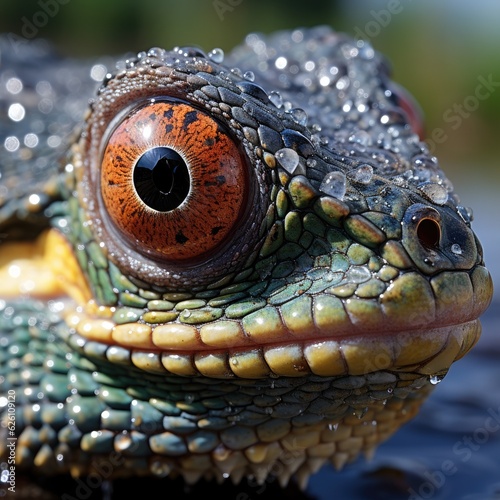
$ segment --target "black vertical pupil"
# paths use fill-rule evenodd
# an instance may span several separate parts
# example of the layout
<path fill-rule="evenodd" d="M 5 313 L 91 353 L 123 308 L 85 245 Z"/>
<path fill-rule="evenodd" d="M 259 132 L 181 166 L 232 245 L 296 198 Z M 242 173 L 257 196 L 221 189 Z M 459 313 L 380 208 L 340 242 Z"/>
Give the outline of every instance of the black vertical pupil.
<path fill-rule="evenodd" d="M 189 170 L 183 158 L 174 150 L 168 147 L 155 147 L 145 152 L 136 163 L 133 174 L 133 180 L 135 188 L 139 196 L 146 205 L 155 210 L 165 212 L 175 209 L 185 200 L 189 192 L 190 186 Z"/>

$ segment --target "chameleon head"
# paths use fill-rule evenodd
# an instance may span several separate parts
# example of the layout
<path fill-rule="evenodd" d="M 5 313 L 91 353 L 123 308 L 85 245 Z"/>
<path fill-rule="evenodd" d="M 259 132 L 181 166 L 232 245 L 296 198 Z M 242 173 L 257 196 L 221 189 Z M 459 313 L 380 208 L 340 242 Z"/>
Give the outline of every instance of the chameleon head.
<path fill-rule="evenodd" d="M 287 68 L 277 75 L 276 52 L 267 51 L 268 70 L 243 78 L 240 71 L 223 65 L 195 49 L 155 50 L 140 54 L 105 82 L 92 103 L 83 133 L 66 167 L 67 230 L 52 238 L 57 252 L 64 248 L 66 266 L 54 270 L 79 307 L 66 307 L 67 334 L 63 336 L 76 359 L 89 359 L 95 368 L 91 396 L 76 387 L 63 402 L 82 434 L 78 446 L 98 458 L 114 449 L 125 456 L 124 470 L 140 457 L 145 465 L 141 473 L 180 474 L 189 482 L 208 476 L 239 478 L 253 474 L 261 482 L 270 474 L 278 475 L 284 485 L 293 473 L 303 482 L 327 460 L 338 468 L 372 450 L 418 411 L 420 404 L 453 363 L 473 347 L 481 332 L 478 318 L 490 302 L 493 287 L 467 210 L 460 206 L 448 180 L 397 108 L 377 55 L 360 52 L 347 58 L 347 46 L 360 46 L 334 33 L 310 32 L 329 48 L 329 65 L 345 69 L 345 81 L 333 89 L 327 86 L 320 62 L 310 78 L 319 83 L 299 91 L 290 84 L 277 91 L 265 80 L 286 81 Z M 86 462 L 70 459 L 72 471 L 88 472 Z M 366 95 L 355 102 L 349 88 L 365 88 Z M 290 48 L 287 58 L 308 58 Z M 83 419 L 74 408 L 90 408 Z M 256 49 L 247 48 L 250 64 Z M 81 377 L 82 363 L 72 373 Z"/>

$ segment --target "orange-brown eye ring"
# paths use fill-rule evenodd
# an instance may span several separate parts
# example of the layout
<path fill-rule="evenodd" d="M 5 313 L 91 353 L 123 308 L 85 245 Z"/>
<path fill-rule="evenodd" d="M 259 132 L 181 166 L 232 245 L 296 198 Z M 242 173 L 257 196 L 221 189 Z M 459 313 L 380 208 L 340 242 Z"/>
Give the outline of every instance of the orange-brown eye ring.
<path fill-rule="evenodd" d="M 135 244 L 137 251 L 166 261 L 179 261 L 194 260 L 215 250 L 231 232 L 239 218 L 247 197 L 248 185 L 247 165 L 237 145 L 217 121 L 189 104 L 178 101 L 154 101 L 130 113 L 112 132 L 104 151 L 101 170 L 101 195 L 108 214 L 115 227 Z"/>

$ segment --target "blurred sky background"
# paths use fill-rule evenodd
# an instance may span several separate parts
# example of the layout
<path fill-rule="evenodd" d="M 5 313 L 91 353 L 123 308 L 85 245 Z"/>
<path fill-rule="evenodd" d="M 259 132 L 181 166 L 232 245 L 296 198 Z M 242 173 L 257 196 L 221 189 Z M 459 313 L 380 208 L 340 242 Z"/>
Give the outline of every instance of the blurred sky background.
<path fill-rule="evenodd" d="M 139 51 L 154 46 L 197 45 L 208 51 L 216 46 L 228 51 L 251 31 L 265 32 L 327 23 L 336 30 L 368 38 L 375 48 L 384 53 L 392 64 L 394 78 L 413 94 L 422 107 L 429 136 L 437 129 L 442 129 L 441 141 L 434 150 L 442 166 L 455 185 L 464 204 L 473 206 L 476 217 L 476 230 L 485 242 L 487 257 L 495 268 L 500 268 L 494 261 L 500 244 L 499 202 L 500 174 L 499 162 L 500 140 L 500 1 L 496 0 L 309 0 L 139 0 L 3 0 L 0 9 L 0 31 L 19 38 L 46 38 L 54 42 L 61 52 L 69 56 L 91 58 Z M 495 272 L 498 284 L 500 272 Z"/>

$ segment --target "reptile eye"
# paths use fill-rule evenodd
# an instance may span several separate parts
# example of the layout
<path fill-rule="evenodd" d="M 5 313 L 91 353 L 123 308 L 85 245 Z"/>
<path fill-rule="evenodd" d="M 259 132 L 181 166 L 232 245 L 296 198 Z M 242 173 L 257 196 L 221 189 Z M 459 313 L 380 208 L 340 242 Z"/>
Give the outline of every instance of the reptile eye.
<path fill-rule="evenodd" d="M 401 86 L 393 82 L 392 81 L 390 87 L 396 104 L 404 111 L 407 116 L 410 127 L 418 135 L 421 140 L 425 140 L 425 135 L 423 113 L 417 102 L 409 92 Z"/>
<path fill-rule="evenodd" d="M 215 250 L 224 242 L 239 219 L 247 197 L 248 185 L 246 163 L 237 145 L 218 122 L 200 110 L 180 101 L 156 101 L 135 110 L 119 123 L 110 136 L 104 151 L 101 170 L 101 192 L 104 205 L 114 226 L 134 243 L 137 251 L 164 260 L 180 261 L 199 258 Z"/>

